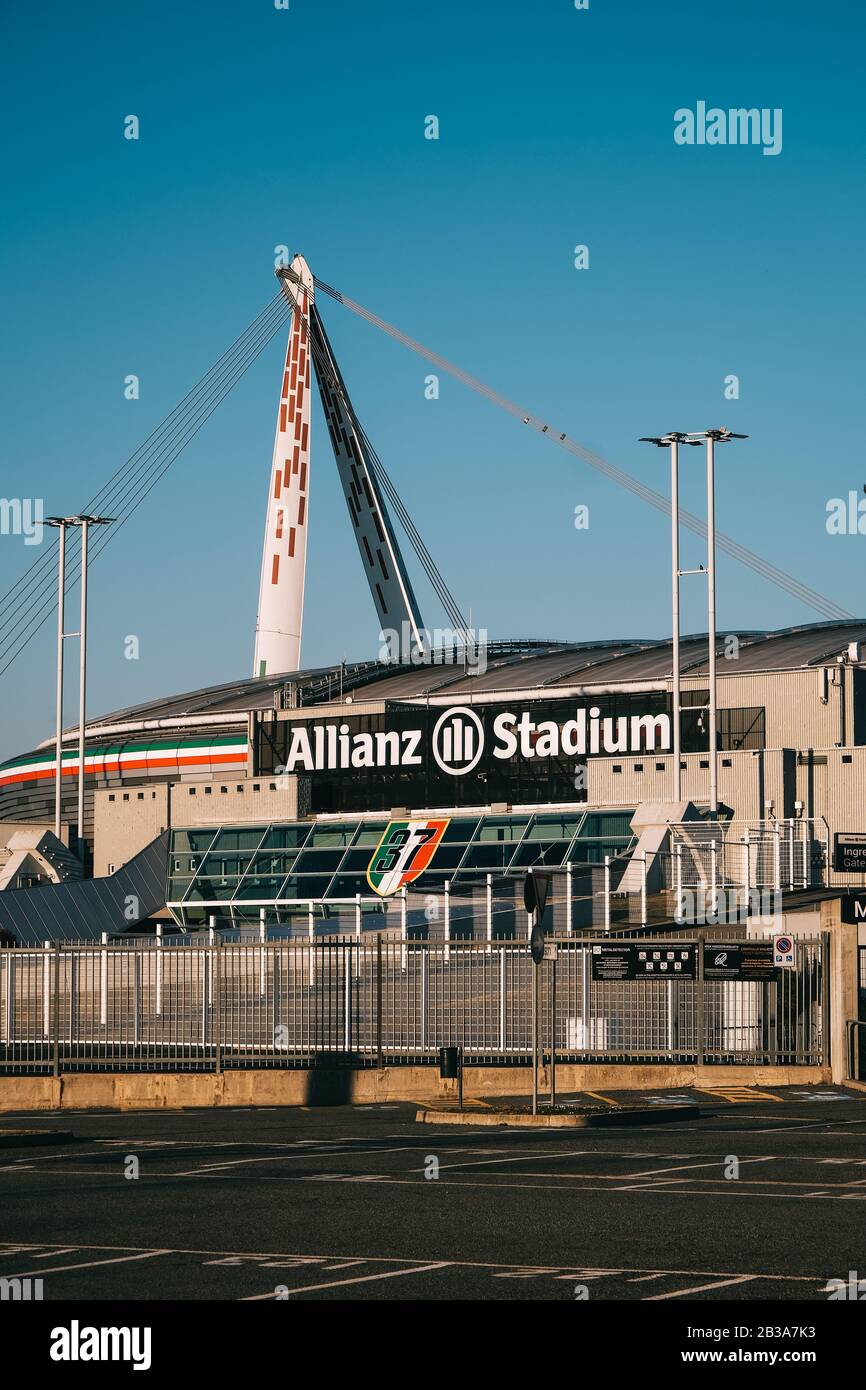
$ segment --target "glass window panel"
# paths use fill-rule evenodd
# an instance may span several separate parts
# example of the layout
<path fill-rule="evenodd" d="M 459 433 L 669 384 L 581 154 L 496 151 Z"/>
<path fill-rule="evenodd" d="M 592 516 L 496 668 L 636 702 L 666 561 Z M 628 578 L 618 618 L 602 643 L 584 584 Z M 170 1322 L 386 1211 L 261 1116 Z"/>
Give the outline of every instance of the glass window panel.
<path fill-rule="evenodd" d="M 481 824 L 477 837 L 479 841 L 494 841 L 498 842 L 519 840 L 523 835 L 530 818 L 526 817 L 496 818 L 486 818 Z"/>
<path fill-rule="evenodd" d="M 573 837 L 583 817 L 583 811 L 573 815 L 566 814 L 559 816 L 548 814 L 537 816 L 529 830 L 527 838 L 531 840 L 551 840 L 563 838 L 569 839 Z"/>
<path fill-rule="evenodd" d="M 359 831 L 354 844 L 355 849 L 362 847 L 375 848 L 381 838 L 388 822 L 384 820 L 380 822 L 370 823 L 364 823 Z"/>

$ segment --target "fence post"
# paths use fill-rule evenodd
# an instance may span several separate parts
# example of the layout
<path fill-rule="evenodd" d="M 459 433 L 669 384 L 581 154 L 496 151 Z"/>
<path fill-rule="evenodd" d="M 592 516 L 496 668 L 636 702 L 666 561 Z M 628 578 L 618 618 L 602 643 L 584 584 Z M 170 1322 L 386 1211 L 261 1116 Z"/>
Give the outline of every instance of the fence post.
<path fill-rule="evenodd" d="M 570 860 L 566 866 L 566 931 L 569 936 L 573 934 L 573 867 Z"/>
<path fill-rule="evenodd" d="M 266 912 L 266 908 L 260 908 L 260 923 L 259 928 L 260 944 L 260 970 L 259 989 L 260 997 L 264 998 L 266 994 L 266 945 L 267 933 Z"/>
<path fill-rule="evenodd" d="M 100 966 L 100 1026 L 107 1027 L 107 963 L 108 933 L 104 931 L 101 935 Z"/>
<path fill-rule="evenodd" d="M 809 876 L 811 864 L 811 843 L 810 826 L 811 822 L 803 820 L 803 840 L 804 844 L 803 849 L 803 876 L 802 885 L 804 889 L 809 886 Z"/>
<path fill-rule="evenodd" d="M 135 1046 L 139 1046 L 141 1039 L 141 973 L 142 953 L 139 948 L 135 948 L 133 958 L 134 993 L 133 1004 L 133 1042 Z"/>
<path fill-rule="evenodd" d="M 773 833 L 774 837 L 774 887 L 777 892 L 781 890 L 781 835 L 778 827 L 774 827 Z"/>
<path fill-rule="evenodd" d="M 78 955 L 73 947 L 69 953 L 69 1036 L 70 1042 L 74 1041 L 77 1035 L 78 1025 L 77 1014 L 78 970 Z"/>
<path fill-rule="evenodd" d="M 377 928 L 376 941 L 376 1043 L 377 1065 L 381 1071 L 383 1065 L 382 1034 L 382 948 L 381 931 Z"/>
<path fill-rule="evenodd" d="M 308 976 L 309 986 L 312 988 L 315 982 L 315 961 L 314 956 L 315 930 L 314 907 L 313 900 L 308 900 Z"/>
<path fill-rule="evenodd" d="M 606 932 L 610 932 L 611 922 L 611 878 L 610 855 L 606 854 L 604 862 L 604 928 Z"/>
<path fill-rule="evenodd" d="M 429 958 L 430 944 L 429 940 L 420 942 L 421 986 L 420 1023 L 420 1043 L 422 1051 L 426 1051 L 428 1038 L 429 983 Z"/>
<path fill-rule="evenodd" d="M 54 943 L 54 1028 L 53 1051 L 53 1073 L 55 1077 L 59 1077 L 59 1043 L 60 1021 L 59 998 L 60 963 L 60 952 L 59 943 Z"/>
<path fill-rule="evenodd" d="M 704 968 L 703 962 L 705 933 L 699 932 L 696 949 L 697 953 L 696 987 L 697 991 L 697 1062 L 699 1066 L 705 1065 L 706 1025 Z"/>
<path fill-rule="evenodd" d="M 751 845 L 750 830 L 748 827 L 743 838 L 745 862 L 744 869 L 744 884 L 746 899 L 748 905 L 748 897 L 751 887 L 751 860 L 750 849 Z"/>
<path fill-rule="evenodd" d="M 683 882 L 682 863 L 682 842 L 678 840 L 675 844 L 675 862 L 677 910 L 681 910 Z"/>
<path fill-rule="evenodd" d="M 505 943 L 501 942 L 499 950 L 499 1043 L 501 1053 L 505 1054 L 507 1045 L 507 960 Z"/>
<path fill-rule="evenodd" d="M 788 838 L 789 842 L 789 888 L 793 890 L 794 886 L 794 820 L 792 816 L 789 820 L 789 834 Z"/>
<path fill-rule="evenodd" d="M 214 1071 L 216 1075 L 220 1074 L 222 1067 L 221 1049 L 222 1045 L 222 992 L 221 988 L 222 974 L 222 953 L 220 937 L 216 936 L 211 948 L 214 962 Z"/>
<path fill-rule="evenodd" d="M 718 893 L 717 889 L 718 879 L 717 852 L 717 842 L 713 840 L 710 847 L 711 851 L 711 909 L 714 916 L 717 914 L 718 904 Z"/>
<path fill-rule="evenodd" d="M 43 965 L 43 980 L 42 984 L 43 996 L 43 1037 L 50 1042 L 51 1024 L 51 958 L 50 954 L 52 942 L 45 940 L 42 959 Z"/>
<path fill-rule="evenodd" d="M 10 952 L 4 952 L 0 959 L 0 973 L 5 960 L 6 988 L 6 1042 L 7 1046 L 14 1041 L 15 1021 L 15 965 L 16 957 Z"/>
<path fill-rule="evenodd" d="M 360 891 L 355 895 L 355 934 L 359 940 L 362 934 L 362 921 L 361 898 Z M 403 891 L 405 892 L 405 886 Z"/>
<path fill-rule="evenodd" d="M 408 909 L 407 886 L 404 884 L 401 889 L 400 911 L 401 925 L 401 971 L 406 971 L 407 967 L 408 914 Z"/>
<path fill-rule="evenodd" d="M 493 937 L 493 912 L 492 889 L 492 873 L 486 873 L 486 938 L 488 943 L 492 943 Z"/>
<path fill-rule="evenodd" d="M 347 1055 L 351 1050 L 352 992 L 352 951 L 357 948 L 350 942 L 345 946 L 343 955 L 344 965 L 344 1050 Z"/>
<path fill-rule="evenodd" d="M 163 942 L 163 926 L 157 923 L 156 930 L 156 955 L 155 962 L 156 984 L 155 1013 L 157 1017 L 161 1017 L 162 1011 Z"/>
<path fill-rule="evenodd" d="M 641 896 L 641 923 L 642 927 L 647 927 L 647 852 L 643 850 L 642 855 Z"/>
<path fill-rule="evenodd" d="M 444 958 L 447 962 L 450 958 L 451 920 L 450 887 L 450 880 L 446 880 L 444 886 L 444 901 L 445 905 L 444 918 L 444 927 L 445 941 Z"/>

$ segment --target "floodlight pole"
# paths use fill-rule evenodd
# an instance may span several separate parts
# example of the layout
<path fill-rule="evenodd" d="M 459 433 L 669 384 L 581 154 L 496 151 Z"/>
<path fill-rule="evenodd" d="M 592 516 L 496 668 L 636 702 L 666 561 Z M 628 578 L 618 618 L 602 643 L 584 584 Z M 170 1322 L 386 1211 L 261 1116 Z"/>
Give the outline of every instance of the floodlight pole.
<path fill-rule="evenodd" d="M 707 564 L 708 586 L 708 665 L 709 687 L 709 754 L 710 776 L 710 818 L 716 820 L 718 811 L 718 742 L 717 719 L 717 654 L 715 568 L 715 536 L 714 431 L 708 431 L 706 438 L 707 500 Z"/>
<path fill-rule="evenodd" d="M 679 490 L 678 485 L 678 436 L 672 433 L 669 443 L 671 459 L 671 565 L 672 591 L 672 648 L 673 762 L 673 798 L 678 804 L 681 800 L 681 728 L 680 717 L 681 695 L 680 632 Z"/>
<path fill-rule="evenodd" d="M 79 853 L 83 863 L 85 857 L 84 824 L 84 796 L 85 762 L 87 634 L 87 573 L 89 517 L 84 517 L 81 523 L 81 590 L 79 660 L 79 740 L 77 817 Z"/>
<path fill-rule="evenodd" d="M 59 530 L 58 624 L 57 633 L 57 677 L 55 758 L 55 834 L 60 838 L 62 827 L 62 737 L 64 654 L 63 643 L 66 638 L 78 636 L 80 643 L 79 676 L 79 709 L 77 827 L 79 854 L 83 862 L 85 855 L 85 843 L 83 831 L 86 717 L 86 678 L 88 547 L 89 526 L 94 525 L 108 525 L 114 519 L 92 515 L 47 518 L 49 525 Z M 81 528 L 81 593 L 80 626 L 78 633 L 65 632 L 65 551 L 66 530 L 70 525 Z"/>
<path fill-rule="evenodd" d="M 64 652 L 65 576 L 65 557 L 66 523 L 65 519 L 57 523 L 59 534 L 58 570 L 57 668 L 56 707 L 55 774 L 55 835 L 60 840 L 62 831 L 62 732 L 63 710 Z"/>

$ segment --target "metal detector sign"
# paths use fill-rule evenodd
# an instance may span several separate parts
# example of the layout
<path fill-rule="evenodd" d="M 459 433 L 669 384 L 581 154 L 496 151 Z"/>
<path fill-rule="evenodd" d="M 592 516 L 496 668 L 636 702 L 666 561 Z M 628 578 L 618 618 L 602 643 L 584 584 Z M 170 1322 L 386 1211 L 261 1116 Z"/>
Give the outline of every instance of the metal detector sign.
<path fill-rule="evenodd" d="M 774 964 L 774 951 L 772 943 L 740 942 L 735 944 L 709 943 L 705 942 L 703 948 L 703 974 L 705 980 L 757 981 L 762 982 L 778 980 L 778 972 Z"/>
<path fill-rule="evenodd" d="M 591 946 L 592 982 L 623 980 L 696 979 L 696 950 L 694 945 L 660 942 L 647 945 L 605 943 Z"/>
<path fill-rule="evenodd" d="M 834 839 L 834 867 L 836 871 L 845 872 L 866 872 L 866 833 L 844 832 L 836 832 Z"/>

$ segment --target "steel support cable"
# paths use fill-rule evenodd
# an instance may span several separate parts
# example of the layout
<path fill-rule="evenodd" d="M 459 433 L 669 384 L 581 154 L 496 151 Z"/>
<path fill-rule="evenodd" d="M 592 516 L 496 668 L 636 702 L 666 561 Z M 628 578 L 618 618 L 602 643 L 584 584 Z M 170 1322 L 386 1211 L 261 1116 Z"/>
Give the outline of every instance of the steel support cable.
<path fill-rule="evenodd" d="M 186 413 L 179 426 L 176 421 L 173 433 L 153 447 L 159 448 L 162 452 L 146 461 L 139 470 L 136 489 L 127 488 L 121 507 L 130 514 L 129 503 L 141 489 L 156 467 L 163 465 L 168 451 L 170 465 L 236 382 L 251 360 L 250 353 L 258 354 L 277 330 L 290 316 L 283 301 L 276 307 L 276 318 L 272 314 L 260 324 L 251 339 L 247 338 L 234 355 L 229 368 L 218 380 L 210 382 L 208 388 Z M 47 603 L 55 607 L 53 563 L 31 598 L 30 610 L 23 615 L 0 643 L 0 658 L 8 654 L 9 647 L 16 641 L 15 633 L 31 617 L 34 606 L 46 592 L 50 595 Z M 94 547 L 91 564 L 106 543 L 100 540 Z M 81 541 L 78 546 L 70 546 L 69 560 L 73 560 L 77 555 Z M 162 466 L 159 474 L 160 478 L 166 470 L 166 466 Z M 44 612 L 45 603 L 36 614 Z M 79 540 L 76 528 L 75 539 Z"/>
<path fill-rule="evenodd" d="M 308 319 L 296 304 L 295 308 L 307 331 L 308 338 L 317 368 L 329 383 L 332 389 L 342 402 L 359 437 L 365 445 L 373 465 L 374 476 L 383 486 L 431 584 L 441 601 L 452 624 L 465 635 L 468 630 L 466 621 L 424 542 L 377 453 L 359 420 L 342 382 L 333 372 L 321 349 L 316 349 L 314 336 Z"/>
<path fill-rule="evenodd" d="M 369 454 L 375 479 L 381 483 L 433 588 L 443 605 L 451 623 L 466 635 L 467 624 L 452 594 L 416 528 L 413 521 L 368 436 L 363 428 L 341 383 L 332 373 L 329 365 L 323 358 L 321 353 L 312 345 L 314 341 L 311 333 L 310 340 L 317 366 L 328 380 L 333 390 L 343 402 L 354 428 Z"/>
<path fill-rule="evenodd" d="M 224 380 L 251 341 L 255 341 L 263 326 L 279 325 L 286 317 L 278 311 L 285 306 L 282 296 L 277 296 L 248 327 L 170 414 L 129 459 L 86 505 L 85 514 L 98 508 L 107 512 L 114 498 L 130 491 L 138 476 L 147 470 L 157 449 L 161 449 L 179 427 L 183 429 L 187 421 L 217 380 Z M 55 581 L 54 553 L 50 550 L 35 563 L 9 592 L 7 599 L 32 574 L 28 590 L 20 594 L 15 602 L 9 606 L 0 625 L 0 632 L 12 625 L 12 630 L 0 642 L 0 648 L 6 647 L 23 620 L 14 621 L 23 608 L 32 606 Z M 68 559 L 75 560 L 80 540 L 76 527 L 68 545 Z M 220 379 L 214 376 L 216 370 L 224 373 Z M 189 402 L 182 414 L 178 413 L 185 402 Z"/>
<path fill-rule="evenodd" d="M 128 473 L 128 469 L 150 444 L 157 434 L 164 431 L 176 415 L 181 412 L 191 397 L 200 390 L 212 375 L 219 371 L 241 342 L 249 336 L 260 322 L 271 313 L 277 304 L 285 302 L 282 293 L 278 292 L 273 298 L 205 374 L 193 386 L 175 407 L 116 472 L 110 477 L 97 494 L 85 504 L 84 512 L 91 512 L 100 505 L 100 499 L 115 479 Z M 31 573 L 45 563 L 46 556 L 40 556 L 4 595 L 0 596 L 0 604 L 5 604 L 23 584 Z"/>
<path fill-rule="evenodd" d="M 192 428 L 187 427 L 186 437 L 182 438 L 183 430 L 177 433 L 174 439 L 181 438 L 181 443 L 175 447 L 157 475 L 131 508 L 126 502 L 127 511 L 109 531 L 101 532 L 89 558 L 88 568 L 134 512 L 171 465 L 252 363 L 260 354 L 279 328 L 291 317 L 291 311 L 287 309 L 272 323 L 268 321 L 251 344 L 247 344 L 245 355 L 222 380 L 216 396 L 208 401 L 205 409 Z M 1 676 L 17 658 L 44 624 L 56 605 L 56 597 L 49 597 L 32 617 L 33 628 L 20 641 L 13 653 L 3 652 L 6 659 L 0 669 Z M 69 586 L 69 592 L 74 591 L 79 579 L 75 575 Z"/>
<path fill-rule="evenodd" d="M 341 399 L 357 434 L 368 450 L 373 466 L 374 478 L 383 483 L 416 554 L 435 591 L 443 604 L 451 622 L 465 631 L 466 625 L 458 607 L 442 575 L 429 553 L 366 433 L 358 418 L 338 371 L 336 375 L 330 364 L 315 347 L 315 337 L 308 321 L 301 310 L 296 309 L 305 325 L 317 367 L 329 382 L 336 395 Z"/>
<path fill-rule="evenodd" d="M 466 634 L 467 624 L 451 592 L 422 539 L 374 447 L 359 420 L 337 369 L 336 376 L 330 364 L 314 346 L 315 339 L 309 321 L 294 299 L 293 305 L 306 329 L 315 360 L 334 391 L 343 403 L 355 430 L 370 454 L 374 477 L 382 482 L 426 575 L 443 605 L 452 624 Z M 303 282 L 290 268 L 284 267 L 280 273 L 301 287 Z M 327 338 L 322 324 L 322 333 L 328 350 Z"/>
<path fill-rule="evenodd" d="M 461 369 L 319 279 L 314 277 L 316 288 L 328 295 L 357 315 L 501 408 L 568 450 L 572 454 L 668 516 L 672 515 L 669 499 L 557 430 L 553 430 L 539 417 L 533 415 Z M 724 533 L 717 530 L 716 541 L 719 548 L 760 575 L 831 620 L 850 620 L 854 615 L 840 605 L 806 585 Z M 707 534 L 706 521 L 682 508 L 679 516 L 686 527 L 705 540 Z"/>

